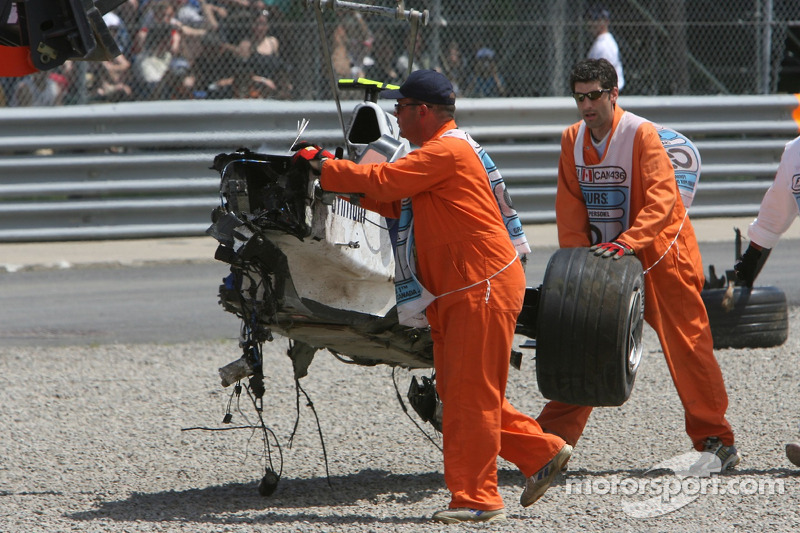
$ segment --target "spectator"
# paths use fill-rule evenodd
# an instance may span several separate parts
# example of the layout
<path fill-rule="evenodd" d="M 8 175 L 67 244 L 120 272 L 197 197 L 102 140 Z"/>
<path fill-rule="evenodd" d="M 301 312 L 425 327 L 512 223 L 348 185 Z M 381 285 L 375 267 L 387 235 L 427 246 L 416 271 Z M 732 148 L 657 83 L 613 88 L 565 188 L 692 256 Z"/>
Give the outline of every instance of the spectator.
<path fill-rule="evenodd" d="M 387 83 L 399 84 L 401 81 L 395 68 L 395 58 L 394 56 L 396 47 L 393 40 L 387 36 L 383 36 L 376 40 L 371 54 L 365 57 L 361 75 L 366 78 Z"/>
<path fill-rule="evenodd" d="M 247 59 L 237 58 L 232 66 L 232 70 L 228 70 L 223 78 L 213 81 L 208 88 L 208 97 L 215 99 L 271 98 L 284 93 L 279 91 L 279 87 L 271 77 L 264 76 L 257 71 L 257 58 L 253 57 Z M 276 68 L 271 75 L 280 74 Z"/>
<path fill-rule="evenodd" d="M 58 105 L 70 105 L 82 103 L 86 103 L 86 96 L 83 92 L 84 84 L 86 73 L 83 69 L 77 68 L 76 61 L 68 60 L 65 63 L 49 72 L 49 78 L 54 81 L 59 85 L 61 92 L 59 99 Z"/>
<path fill-rule="evenodd" d="M 194 98 L 221 98 L 218 82 L 231 76 L 230 62 L 223 60 L 226 53 L 225 48 L 228 44 L 223 42 L 218 32 L 209 32 L 202 38 L 202 53 L 196 58 L 193 70 L 195 75 L 194 86 Z"/>
<path fill-rule="evenodd" d="M 469 78 L 465 92 L 466 95 L 472 97 L 498 97 L 505 96 L 506 90 L 504 79 L 502 75 L 498 72 L 498 68 L 495 59 L 495 53 L 491 48 L 483 47 L 478 50 L 475 57 L 474 73 Z"/>
<path fill-rule="evenodd" d="M 290 100 L 295 98 L 294 83 L 293 77 L 294 71 L 293 67 L 288 62 L 281 59 L 278 59 L 276 66 L 276 71 L 273 72 L 272 78 L 276 86 L 276 88 L 272 98 L 284 100 Z"/>
<path fill-rule="evenodd" d="M 198 57 L 200 76 L 206 78 L 197 86 L 200 91 L 207 89 L 210 98 L 262 98 L 275 95 L 278 87 L 273 78 L 284 68 L 279 57 L 279 42 L 277 38 L 269 34 L 269 13 L 266 9 L 256 12 L 238 11 L 223 22 L 222 40 L 210 36 L 205 40 L 206 50 L 202 58 Z M 208 68 L 212 68 L 212 74 L 207 77 L 203 71 Z M 224 68 L 214 68 L 215 63 Z"/>
<path fill-rule="evenodd" d="M 467 69 L 466 61 L 462 54 L 457 40 L 453 39 L 449 43 L 440 60 L 441 66 L 439 70 L 452 82 L 455 91 L 457 95 L 461 95 L 464 87 L 465 74 Z"/>
<path fill-rule="evenodd" d="M 216 26 L 215 19 L 209 20 L 209 12 L 202 7 L 208 3 L 195 3 L 191 0 L 175 0 L 178 7 L 175 18 L 171 21 L 172 25 L 180 31 L 180 44 L 178 56 L 184 59 L 192 66 L 197 56 L 201 54 L 203 49 L 202 40 L 209 29 Z"/>
<path fill-rule="evenodd" d="M 270 33 L 270 26 L 269 24 L 270 12 L 265 9 L 259 12 L 255 20 L 252 32 L 252 40 L 254 48 L 253 52 L 260 57 L 277 57 L 279 54 L 279 39 Z"/>
<path fill-rule="evenodd" d="M 418 33 L 414 46 L 414 55 L 412 65 L 412 71 L 423 69 L 434 69 L 434 61 L 428 50 L 423 36 Z M 408 49 L 408 43 L 412 35 L 409 34 L 406 46 L 401 52 L 397 58 L 395 64 L 395 69 L 400 79 L 406 79 L 410 73 L 408 71 L 409 64 Z"/>
<path fill-rule="evenodd" d="M 128 34 L 127 40 L 124 51 L 130 59 L 132 51 L 131 49 L 133 42 L 133 36 L 141 26 L 141 16 L 142 12 L 138 0 L 126 0 L 115 8 L 113 13 L 120 18 L 122 24 L 125 28 Z"/>
<path fill-rule="evenodd" d="M 296 4 L 295 0 L 257 0 L 255 4 L 263 8 L 269 9 L 271 13 L 278 16 L 284 13 L 289 12 L 293 4 Z"/>
<path fill-rule="evenodd" d="M 209 31 L 219 31 L 220 21 L 225 19 L 228 15 L 228 11 L 224 7 L 206 0 L 198 0 L 200 5 L 205 25 Z"/>
<path fill-rule="evenodd" d="M 360 13 L 342 16 L 333 31 L 331 52 L 334 74 L 337 78 L 344 78 L 359 77 L 362 73 L 362 68 L 374 42 L 372 33 Z"/>
<path fill-rule="evenodd" d="M 361 75 L 365 78 L 386 83 L 398 83 L 401 81 L 394 67 L 394 53 L 395 47 L 391 39 L 387 37 L 376 39 L 372 53 L 364 58 Z"/>
<path fill-rule="evenodd" d="M 353 65 L 353 60 L 348 47 L 347 30 L 343 24 L 339 24 L 334 28 L 333 33 L 331 51 L 331 58 L 333 71 L 336 78 L 350 78 L 351 72 Z"/>
<path fill-rule="evenodd" d="M 174 57 L 172 50 L 172 26 L 166 23 L 158 23 L 149 28 L 145 33 L 146 39 L 143 44 L 143 49 L 137 56 L 133 64 L 133 72 L 138 99 L 148 99 L 152 96 L 153 92 L 169 69 Z"/>
<path fill-rule="evenodd" d="M 10 102 L 10 106 L 15 107 L 48 106 L 52 106 L 61 105 L 63 98 L 63 88 L 52 74 L 46 71 L 31 74 L 19 80 L 14 89 Z"/>
<path fill-rule="evenodd" d="M 252 37 L 254 16 L 250 11 L 238 10 L 231 12 L 219 22 L 219 31 L 222 41 L 232 46 L 228 50 L 241 58 L 245 55 L 235 49 L 247 40 L 248 45 L 246 47 L 248 54 Z"/>
<path fill-rule="evenodd" d="M 144 8 L 146 12 L 142 15 L 141 26 L 135 36 L 132 45 L 131 56 L 135 61 L 137 57 L 144 49 L 148 34 L 151 28 L 158 26 L 162 32 L 164 27 L 169 28 L 169 41 L 167 49 L 173 57 L 178 56 L 180 49 L 180 32 L 178 26 L 178 21 L 175 15 L 175 8 L 171 0 L 151 0 Z M 159 39 L 163 37 L 159 34 Z"/>
<path fill-rule="evenodd" d="M 178 7 L 175 18 L 184 28 L 190 28 L 196 31 L 182 31 L 186 35 L 193 35 L 204 36 L 207 32 L 211 31 L 215 32 L 220 31 L 220 23 L 228 16 L 228 12 L 226 8 L 218 5 L 207 0 L 176 0 Z"/>
<path fill-rule="evenodd" d="M 116 102 L 132 99 L 133 91 L 128 82 L 131 66 L 125 50 L 130 48 L 129 37 L 127 38 L 128 46 L 123 45 L 126 39 L 120 37 L 120 35 L 127 35 L 123 20 L 113 13 L 107 13 L 103 18 L 111 34 L 120 46 L 122 53 L 110 60 L 101 62 L 93 62 L 89 64 L 90 92 L 90 100 Z"/>
<path fill-rule="evenodd" d="M 174 61 L 173 67 L 166 74 L 167 78 L 159 90 L 169 99 L 188 97 L 206 97 L 205 85 L 199 83 L 203 75 L 196 67 L 197 63 L 203 61 L 206 52 L 209 35 L 217 36 L 222 32 L 221 22 L 226 24 L 227 10 L 206 0 L 174 0 L 178 8 L 175 18 L 170 23 L 180 31 L 180 44 L 178 56 Z M 228 51 L 215 47 L 215 53 L 210 59 L 216 63 L 230 64 Z"/>
<path fill-rule="evenodd" d="M 174 17 L 183 25 L 195 28 L 200 28 L 206 23 L 201 4 L 192 0 L 177 0 L 176 3 L 177 9 Z"/>
<path fill-rule="evenodd" d="M 617 74 L 618 84 L 618 88 L 621 92 L 625 85 L 625 80 L 618 45 L 616 40 L 609 30 L 610 18 L 610 12 L 601 5 L 596 5 L 589 9 L 586 16 L 590 31 L 595 38 L 591 47 L 587 55 L 587 59 L 606 59 L 613 65 Z"/>
<path fill-rule="evenodd" d="M 122 54 L 129 54 L 131 49 L 131 37 L 126 24 L 120 16 L 112 12 L 110 12 L 103 15 L 103 19 L 112 36 L 119 47 Z"/>
<path fill-rule="evenodd" d="M 153 90 L 150 96 L 150 100 L 167 100 L 190 99 L 194 98 L 194 89 L 195 79 L 191 72 L 189 62 L 182 58 L 178 58 L 171 61 L 169 67 Z"/>
<path fill-rule="evenodd" d="M 274 85 L 277 90 L 277 84 L 274 80 L 279 76 L 284 67 L 284 65 L 280 57 L 279 48 L 280 44 L 278 38 L 270 33 L 270 24 L 269 26 L 270 12 L 267 10 L 261 10 L 254 22 L 251 40 L 251 52 L 249 60 L 254 74 L 271 81 L 265 86 Z"/>
<path fill-rule="evenodd" d="M 242 13 L 251 13 L 258 9 L 260 9 L 263 4 L 260 0 L 216 0 L 215 4 L 225 9 L 229 16 Z"/>
<path fill-rule="evenodd" d="M 130 73 L 131 63 L 123 53 L 110 60 L 97 63 L 93 63 L 89 66 L 90 72 L 90 98 L 95 101 L 118 102 L 132 99 L 133 90 L 127 81 Z"/>

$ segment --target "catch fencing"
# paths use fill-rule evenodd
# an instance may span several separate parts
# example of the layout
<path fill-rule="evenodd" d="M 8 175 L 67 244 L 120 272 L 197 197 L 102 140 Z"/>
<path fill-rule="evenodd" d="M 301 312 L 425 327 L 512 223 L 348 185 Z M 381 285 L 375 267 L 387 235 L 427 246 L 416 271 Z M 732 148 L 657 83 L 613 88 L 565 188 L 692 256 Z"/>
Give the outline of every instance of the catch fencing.
<path fill-rule="evenodd" d="M 610 15 L 610 30 L 619 44 L 626 82 L 623 95 L 654 95 L 767 94 L 800 92 L 800 3 L 795 0 L 602 0 L 406 0 L 405 8 L 429 12 L 428 24 L 419 28 L 413 63 L 416 67 L 437 68 L 454 80 L 461 98 L 568 96 L 567 75 L 573 64 L 586 56 L 594 40 L 586 10 L 603 3 Z M 183 99 L 267 98 L 285 100 L 330 100 L 331 91 L 326 71 L 315 14 L 307 0 L 207 1 L 154 0 L 147 2 L 124 2 L 106 19 L 124 54 L 112 63 L 71 62 L 53 72 L 35 75 L 39 102 L 80 103 Z M 400 82 L 407 76 L 407 50 L 411 33 L 409 24 L 381 16 L 325 8 L 322 18 L 337 78 L 364 76 L 384 82 Z M 0 79 L 0 105 L 25 105 L 17 90 L 31 91 L 31 79 Z M 389 7 L 397 5 L 394 0 L 361 0 L 361 3 Z"/>
<path fill-rule="evenodd" d="M 215 155 L 242 147 L 273 154 L 288 154 L 300 119 L 311 121 L 302 138 L 331 148 L 342 144 L 343 134 L 335 106 L 329 102 L 281 102 L 270 100 L 231 100 L 214 102 L 204 101 L 129 103 L 63 107 L 6 109 L 0 116 L 0 242 L 105 239 L 203 235 L 210 223 L 210 213 L 219 203 L 219 175 L 209 168 Z M 764 192 L 773 179 L 785 143 L 798 135 L 798 99 L 791 95 L 768 96 L 664 97 L 622 97 L 620 103 L 627 109 L 685 134 L 694 141 L 702 157 L 703 171 L 691 213 L 695 217 L 755 215 Z M 484 146 L 500 168 L 524 224 L 554 222 L 554 202 L 560 135 L 565 126 L 577 120 L 574 101 L 569 98 L 465 99 L 458 102 L 457 121 Z M 352 110 L 357 101 L 345 100 L 341 107 Z M 380 103 L 390 111 L 392 102 Z"/>

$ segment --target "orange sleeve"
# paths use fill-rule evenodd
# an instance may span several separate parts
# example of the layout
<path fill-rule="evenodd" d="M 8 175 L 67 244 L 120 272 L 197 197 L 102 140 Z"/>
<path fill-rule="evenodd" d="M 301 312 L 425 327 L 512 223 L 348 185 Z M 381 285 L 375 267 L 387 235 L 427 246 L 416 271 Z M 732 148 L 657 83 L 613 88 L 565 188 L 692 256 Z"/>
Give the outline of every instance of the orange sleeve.
<path fill-rule="evenodd" d="M 631 215 L 629 228 L 618 237 L 637 252 L 649 246 L 653 241 L 670 223 L 674 223 L 676 213 L 672 213 L 676 207 L 678 192 L 673 167 L 653 125 L 646 122 L 638 128 L 634 141 L 633 182 L 631 190 Z"/>
<path fill-rule="evenodd" d="M 413 151 L 404 157 L 394 162 L 361 165 L 345 159 L 329 159 L 324 163 L 320 178 L 323 189 L 339 193 L 362 193 L 370 200 L 381 203 L 392 202 L 437 188 L 439 183 L 448 176 L 449 172 L 439 170 L 454 167 L 453 157 L 450 150 L 440 146 L 442 139 L 435 139 L 426 143 L 424 147 Z"/>
<path fill-rule="evenodd" d="M 399 201 L 389 202 L 380 202 L 367 197 L 364 197 L 359 200 L 359 205 L 367 210 L 375 212 L 387 218 L 399 218 L 401 210 L 400 203 Z"/>
<path fill-rule="evenodd" d="M 486 169 L 470 143 L 458 137 L 443 134 L 455 127 L 455 121 L 450 121 L 442 126 L 436 136 L 402 158 L 394 162 L 360 165 L 348 160 L 326 160 L 322 167 L 320 182 L 323 189 L 338 193 L 362 193 L 373 205 L 390 204 L 410 197 L 413 203 L 414 231 L 420 270 L 427 282 L 434 284 L 428 290 L 445 291 L 460 280 L 433 282 L 442 255 L 456 249 L 466 253 L 465 248 L 480 247 L 486 258 L 479 260 L 480 273 L 464 274 L 463 279 L 482 279 L 484 271 L 505 266 L 516 253 L 503 221 L 496 197 L 491 189 Z M 486 242 L 494 242 L 492 250 L 484 250 Z M 388 216 L 386 210 L 380 210 L 381 215 Z"/>
<path fill-rule="evenodd" d="M 590 246 L 590 230 L 588 213 L 576 174 L 576 168 L 573 151 L 576 140 L 579 124 L 575 124 L 564 131 L 562 135 L 561 146 L 561 153 L 558 168 L 558 180 L 556 198 L 556 215 L 559 244 L 562 248 Z"/>

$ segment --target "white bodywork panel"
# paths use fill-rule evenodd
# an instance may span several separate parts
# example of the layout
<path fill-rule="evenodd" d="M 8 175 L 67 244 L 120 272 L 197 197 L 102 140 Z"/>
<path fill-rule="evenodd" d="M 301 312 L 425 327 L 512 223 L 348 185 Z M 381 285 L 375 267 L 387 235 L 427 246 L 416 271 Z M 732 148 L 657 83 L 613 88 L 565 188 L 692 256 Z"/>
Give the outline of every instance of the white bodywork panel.
<path fill-rule="evenodd" d="M 277 232 L 269 232 L 269 236 L 287 256 L 291 274 L 298 296 L 335 308 L 383 316 L 395 305 L 394 280 L 394 262 L 391 244 L 384 217 L 356 206 L 341 198 L 337 198 L 332 206 L 315 203 L 312 226 L 314 236 L 302 242 L 295 237 Z"/>

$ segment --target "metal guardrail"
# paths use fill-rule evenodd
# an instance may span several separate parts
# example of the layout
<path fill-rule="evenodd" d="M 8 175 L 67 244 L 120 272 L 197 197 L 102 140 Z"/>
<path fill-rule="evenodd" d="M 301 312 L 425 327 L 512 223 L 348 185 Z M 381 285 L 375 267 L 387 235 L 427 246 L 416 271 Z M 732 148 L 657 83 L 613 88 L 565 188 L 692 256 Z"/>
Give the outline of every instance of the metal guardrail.
<path fill-rule="evenodd" d="M 0 242 L 95 239 L 202 235 L 210 223 L 210 212 L 218 203 L 218 175 L 209 168 L 216 154 L 246 147 L 262 152 L 287 153 L 296 133 L 298 119 L 307 118 L 311 124 L 302 137 L 330 148 L 342 144 L 341 131 L 333 102 L 293 102 L 262 100 L 233 100 L 126 103 L 68 107 L 4 108 L 0 116 Z M 620 103 L 627 109 L 692 137 L 702 155 L 703 171 L 691 213 L 693 217 L 756 215 L 762 195 L 772 181 L 785 143 L 798 135 L 799 99 L 793 95 L 765 96 L 651 97 L 622 97 Z M 578 118 L 571 98 L 528 98 L 524 99 L 465 99 L 458 102 L 457 123 L 482 143 L 502 171 L 523 223 L 554 222 L 555 182 L 562 130 Z M 342 109 L 352 110 L 357 101 L 345 101 Z M 388 112 L 394 102 L 382 102 Z"/>

